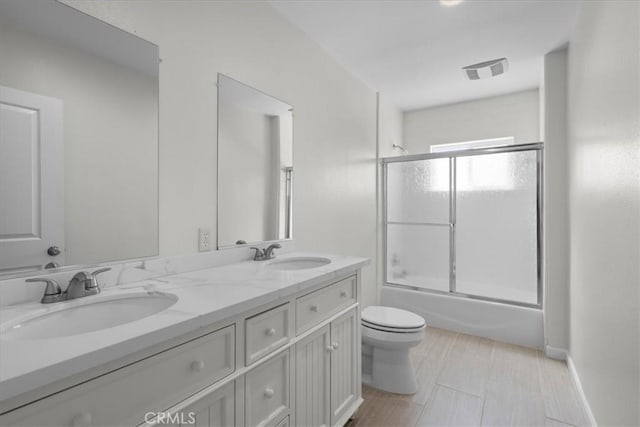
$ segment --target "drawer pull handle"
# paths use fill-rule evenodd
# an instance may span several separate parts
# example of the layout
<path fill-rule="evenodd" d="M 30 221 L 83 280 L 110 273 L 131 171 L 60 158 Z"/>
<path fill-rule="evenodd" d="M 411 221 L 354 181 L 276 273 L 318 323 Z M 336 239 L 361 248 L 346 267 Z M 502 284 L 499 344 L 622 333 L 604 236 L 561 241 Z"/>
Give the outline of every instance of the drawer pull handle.
<path fill-rule="evenodd" d="M 75 427 L 83 427 L 90 426 L 92 422 L 92 418 L 91 413 L 87 412 L 82 412 L 74 417 L 72 420 L 72 426 Z"/>
<path fill-rule="evenodd" d="M 272 398 L 274 396 L 275 392 L 273 388 L 269 387 L 265 389 L 264 393 L 264 397 L 268 399 Z"/>
<path fill-rule="evenodd" d="M 195 360 L 197 361 L 193 361 L 190 366 L 191 370 L 195 372 L 201 372 L 204 367 L 204 362 L 201 360 Z"/>
<path fill-rule="evenodd" d="M 310 310 L 313 312 L 318 312 L 319 307 L 316 305 L 311 305 Z"/>
<path fill-rule="evenodd" d="M 347 297 L 347 292 L 345 291 L 341 291 L 340 293 L 340 297 Z"/>
<path fill-rule="evenodd" d="M 276 332 L 275 328 L 270 328 L 266 330 L 265 333 L 268 336 L 273 336 L 277 333 Z"/>

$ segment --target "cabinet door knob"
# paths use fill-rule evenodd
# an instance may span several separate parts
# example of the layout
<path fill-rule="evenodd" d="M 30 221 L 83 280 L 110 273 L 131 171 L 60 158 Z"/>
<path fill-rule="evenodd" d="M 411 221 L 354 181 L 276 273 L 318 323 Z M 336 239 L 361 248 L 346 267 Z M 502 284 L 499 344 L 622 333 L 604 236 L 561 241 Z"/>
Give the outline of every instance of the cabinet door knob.
<path fill-rule="evenodd" d="M 264 397 L 268 399 L 272 398 L 274 396 L 275 392 L 273 388 L 269 387 L 267 387 L 264 392 Z"/>
<path fill-rule="evenodd" d="M 276 332 L 275 328 L 268 328 L 270 329 L 266 329 L 265 334 L 268 336 L 274 336 Z"/>
<path fill-rule="evenodd" d="M 201 360 L 195 360 L 197 361 L 193 361 L 190 366 L 191 370 L 195 372 L 200 372 L 204 367 L 204 362 Z"/>
<path fill-rule="evenodd" d="M 340 345 L 336 342 L 333 342 L 331 348 L 332 346 L 333 350 L 338 350 L 339 346 Z"/>
<path fill-rule="evenodd" d="M 73 417 L 72 422 L 72 426 L 75 427 L 86 427 L 91 426 L 92 420 L 92 418 L 91 413 L 87 412 L 83 412 Z"/>
<path fill-rule="evenodd" d="M 313 312 L 318 312 L 319 307 L 316 305 L 311 305 L 310 310 Z"/>

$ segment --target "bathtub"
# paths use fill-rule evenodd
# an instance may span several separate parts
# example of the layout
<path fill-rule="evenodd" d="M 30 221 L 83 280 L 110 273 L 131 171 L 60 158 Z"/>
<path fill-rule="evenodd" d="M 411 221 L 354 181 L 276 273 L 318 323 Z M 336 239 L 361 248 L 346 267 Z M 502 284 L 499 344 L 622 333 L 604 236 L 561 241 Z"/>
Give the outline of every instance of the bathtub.
<path fill-rule="evenodd" d="M 385 285 L 382 288 L 381 303 L 388 306 L 406 309 L 422 316 L 429 326 L 461 332 L 534 348 L 544 349 L 544 339 L 543 311 L 539 309 L 465 298 Z"/>

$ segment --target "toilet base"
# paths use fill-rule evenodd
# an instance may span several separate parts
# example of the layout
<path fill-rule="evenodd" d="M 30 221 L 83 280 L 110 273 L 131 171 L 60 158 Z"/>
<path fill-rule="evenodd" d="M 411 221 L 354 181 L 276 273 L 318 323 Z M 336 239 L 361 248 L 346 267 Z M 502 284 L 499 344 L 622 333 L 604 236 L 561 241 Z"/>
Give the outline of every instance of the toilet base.
<path fill-rule="evenodd" d="M 363 310 L 361 327 L 362 335 L 362 374 L 363 382 L 375 388 L 392 393 L 403 394 L 413 394 L 417 392 L 418 386 L 414 369 L 410 359 L 410 349 L 418 345 L 424 340 L 426 325 L 421 317 L 408 311 L 390 307 L 371 306 Z"/>
<path fill-rule="evenodd" d="M 403 394 L 413 394 L 417 392 L 418 386 L 416 379 L 415 372 L 410 360 L 409 353 L 410 348 L 391 350 L 377 347 L 373 347 L 372 368 L 369 385 L 375 388 L 392 393 Z"/>

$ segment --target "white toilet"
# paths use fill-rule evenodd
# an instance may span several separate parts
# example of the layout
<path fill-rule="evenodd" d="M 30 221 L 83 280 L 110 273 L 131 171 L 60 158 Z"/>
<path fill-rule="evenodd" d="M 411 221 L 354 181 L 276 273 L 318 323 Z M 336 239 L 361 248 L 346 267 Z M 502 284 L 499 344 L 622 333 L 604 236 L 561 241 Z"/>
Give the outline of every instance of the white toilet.
<path fill-rule="evenodd" d="M 402 394 L 414 394 L 417 390 L 416 374 L 409 357 L 409 350 L 420 343 L 424 339 L 426 326 L 423 318 L 417 314 L 397 308 L 380 306 L 369 306 L 362 311 L 361 320 L 363 359 L 363 383 L 384 391 Z"/>

